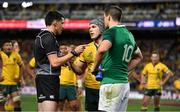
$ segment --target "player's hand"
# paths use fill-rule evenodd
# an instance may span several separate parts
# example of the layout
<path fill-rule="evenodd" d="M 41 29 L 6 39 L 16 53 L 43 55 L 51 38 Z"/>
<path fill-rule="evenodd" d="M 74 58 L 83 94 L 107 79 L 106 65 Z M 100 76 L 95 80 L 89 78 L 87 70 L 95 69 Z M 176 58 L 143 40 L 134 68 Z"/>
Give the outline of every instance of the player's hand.
<path fill-rule="evenodd" d="M 4 76 L 0 76 L 0 81 L 1 83 L 4 79 Z"/>
<path fill-rule="evenodd" d="M 83 91 L 82 87 L 78 87 L 77 91 L 77 95 L 80 96 L 82 95 Z"/>
<path fill-rule="evenodd" d="M 17 75 L 15 75 L 14 79 L 16 82 L 20 82 L 20 77 Z"/>
<path fill-rule="evenodd" d="M 163 86 L 164 85 L 163 81 L 161 81 L 157 83 L 159 84 L 157 85 Z"/>
<path fill-rule="evenodd" d="M 87 45 L 81 45 L 77 46 L 74 50 L 77 54 L 79 54 L 83 52 L 86 46 Z"/>
<path fill-rule="evenodd" d="M 93 69 L 92 72 L 93 75 L 95 75 L 100 71 L 97 67 L 97 69 Z"/>
<path fill-rule="evenodd" d="M 27 83 L 23 80 L 20 81 L 22 82 L 20 82 L 22 87 L 24 87 L 26 84 Z"/>
<path fill-rule="evenodd" d="M 141 84 L 143 88 L 147 88 L 147 83 L 145 82 L 141 82 Z"/>

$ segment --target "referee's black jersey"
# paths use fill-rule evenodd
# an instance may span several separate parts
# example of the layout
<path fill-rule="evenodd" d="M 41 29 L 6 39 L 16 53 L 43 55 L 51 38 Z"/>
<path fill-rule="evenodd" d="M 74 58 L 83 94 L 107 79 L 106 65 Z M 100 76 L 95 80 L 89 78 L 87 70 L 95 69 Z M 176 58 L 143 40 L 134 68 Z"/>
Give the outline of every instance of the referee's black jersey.
<path fill-rule="evenodd" d="M 53 68 L 50 63 L 47 56 L 51 54 L 57 54 L 58 57 L 60 53 L 59 49 L 59 45 L 54 35 L 50 32 L 46 30 L 41 30 L 41 32 L 36 36 L 34 50 L 34 54 L 36 62 L 37 66 L 36 64 L 36 69 L 35 71 L 37 75 L 59 75 L 60 73 L 60 67 Z"/>

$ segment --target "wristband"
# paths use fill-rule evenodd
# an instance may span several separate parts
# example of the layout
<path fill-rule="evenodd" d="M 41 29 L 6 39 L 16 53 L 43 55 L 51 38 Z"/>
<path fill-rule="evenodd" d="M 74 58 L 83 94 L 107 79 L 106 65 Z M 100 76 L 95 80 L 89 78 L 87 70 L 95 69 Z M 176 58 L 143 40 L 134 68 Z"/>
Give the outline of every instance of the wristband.
<path fill-rule="evenodd" d="M 77 81 L 77 86 L 80 88 L 84 87 L 83 86 L 82 81 L 83 80 L 79 79 Z"/>
<path fill-rule="evenodd" d="M 75 56 L 79 56 L 79 54 L 74 50 L 72 50 L 71 53 Z"/>

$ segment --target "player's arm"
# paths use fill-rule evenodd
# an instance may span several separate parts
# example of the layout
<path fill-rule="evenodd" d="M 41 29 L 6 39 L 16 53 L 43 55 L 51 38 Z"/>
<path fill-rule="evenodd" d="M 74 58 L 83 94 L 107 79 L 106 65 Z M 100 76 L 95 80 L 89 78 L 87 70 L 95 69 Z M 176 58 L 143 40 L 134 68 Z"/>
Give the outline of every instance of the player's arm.
<path fill-rule="evenodd" d="M 78 75 L 82 75 L 85 71 L 87 67 L 87 66 L 86 62 L 79 61 L 77 64 L 71 63 L 70 65 L 73 71 Z"/>
<path fill-rule="evenodd" d="M 41 47 L 44 49 L 49 61 L 53 68 L 54 67 L 58 67 L 65 64 L 65 63 L 73 57 L 79 55 L 84 50 L 85 46 L 86 45 L 81 45 L 76 47 L 73 51 L 68 53 L 67 55 L 60 57 L 58 57 L 57 47 L 56 45 L 56 41 L 50 36 L 52 35 L 45 35 L 45 37 L 43 37 L 41 41 L 42 41 Z"/>
<path fill-rule="evenodd" d="M 169 79 L 171 77 L 174 75 L 169 69 L 166 73 L 167 75 L 165 77 L 162 81 L 162 85 L 164 85 Z"/>
<path fill-rule="evenodd" d="M 148 72 L 147 69 L 147 64 L 143 69 L 142 73 L 141 74 L 141 80 L 140 84 L 144 87 L 146 87 L 146 80 Z"/>
<path fill-rule="evenodd" d="M 136 50 L 137 51 L 135 51 L 133 56 L 129 63 L 128 67 L 128 71 L 130 71 L 136 67 L 141 61 L 143 58 L 141 51 L 138 46 Z"/>
<path fill-rule="evenodd" d="M 18 54 L 17 55 L 18 62 L 16 63 L 19 65 L 20 69 L 20 75 L 15 74 L 18 76 L 15 76 L 15 78 L 16 82 L 20 82 L 22 84 L 20 85 L 25 85 L 25 80 L 23 76 L 23 75 L 25 72 L 26 71 L 24 63 L 20 55 Z"/>
<path fill-rule="evenodd" d="M 61 57 L 58 57 L 57 54 L 48 54 L 48 58 L 50 62 L 50 63 L 53 67 L 57 67 L 63 65 L 69 60 L 73 57 L 76 56 L 77 56 L 81 53 L 83 52 L 85 46 L 83 45 L 79 45 L 81 46 L 76 47 L 74 51 L 70 52 L 66 55 Z"/>
<path fill-rule="evenodd" d="M 147 76 L 145 74 L 141 74 L 141 78 L 140 82 L 141 80 L 141 85 L 145 85 L 146 84 L 146 80 L 145 82 L 146 78 L 145 76 Z"/>
<path fill-rule="evenodd" d="M 138 81 L 141 82 L 141 81 L 140 77 L 136 74 L 135 70 L 133 70 L 129 72 L 129 77 L 132 77 Z"/>
<path fill-rule="evenodd" d="M 35 76 L 34 73 L 35 75 L 34 71 L 34 67 L 32 67 L 32 66 L 28 64 L 26 68 L 27 73 L 34 79 L 35 79 Z"/>
<path fill-rule="evenodd" d="M 35 75 L 34 70 L 36 65 L 35 58 L 32 58 L 29 62 L 27 66 L 26 65 L 26 70 L 29 75 L 34 79 L 35 79 Z"/>
<path fill-rule="evenodd" d="M 1 71 L 0 76 L 0 82 L 3 81 L 2 70 L 3 65 L 1 56 L 1 52 L 0 54 L 0 67 Z"/>
<path fill-rule="evenodd" d="M 98 68 L 100 64 L 102 61 L 104 55 L 106 51 L 107 51 L 112 47 L 112 43 L 108 40 L 103 40 L 101 44 L 100 45 L 100 46 L 97 51 L 95 64 L 94 65 L 93 71 L 95 74 L 98 70 Z"/>

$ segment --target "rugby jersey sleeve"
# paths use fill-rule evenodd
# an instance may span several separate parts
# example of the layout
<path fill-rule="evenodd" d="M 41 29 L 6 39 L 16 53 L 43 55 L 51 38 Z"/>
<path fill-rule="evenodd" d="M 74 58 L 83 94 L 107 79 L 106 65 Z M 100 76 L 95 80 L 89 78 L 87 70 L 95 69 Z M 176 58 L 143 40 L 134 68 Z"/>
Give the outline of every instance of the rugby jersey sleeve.
<path fill-rule="evenodd" d="M 33 68 L 35 68 L 36 63 L 35 62 L 35 58 L 34 57 L 29 61 L 29 65 Z"/>
<path fill-rule="evenodd" d="M 52 34 L 48 34 L 44 35 L 44 37 L 42 39 L 42 43 L 43 47 L 45 50 L 46 55 L 55 54 L 57 54 L 57 51 L 56 40 L 54 39 L 55 38 L 50 35 Z"/>
<path fill-rule="evenodd" d="M 162 69 L 164 73 L 168 73 L 170 71 L 168 67 L 164 64 L 162 64 Z"/>
<path fill-rule="evenodd" d="M 148 74 L 148 70 L 146 69 L 148 69 L 148 65 L 146 65 L 143 69 L 141 75 L 147 75 Z"/>
<path fill-rule="evenodd" d="M 18 54 L 16 56 L 17 60 L 17 64 L 20 65 L 23 63 L 22 59 L 19 53 L 15 53 Z"/>
<path fill-rule="evenodd" d="M 111 42 L 112 44 L 113 40 L 113 29 L 110 29 L 106 30 L 103 34 L 103 40 L 107 40 Z"/>
<path fill-rule="evenodd" d="M 78 60 L 81 62 L 85 63 L 86 62 L 85 59 L 84 54 L 85 56 L 85 51 L 83 51 L 80 55 Z"/>

